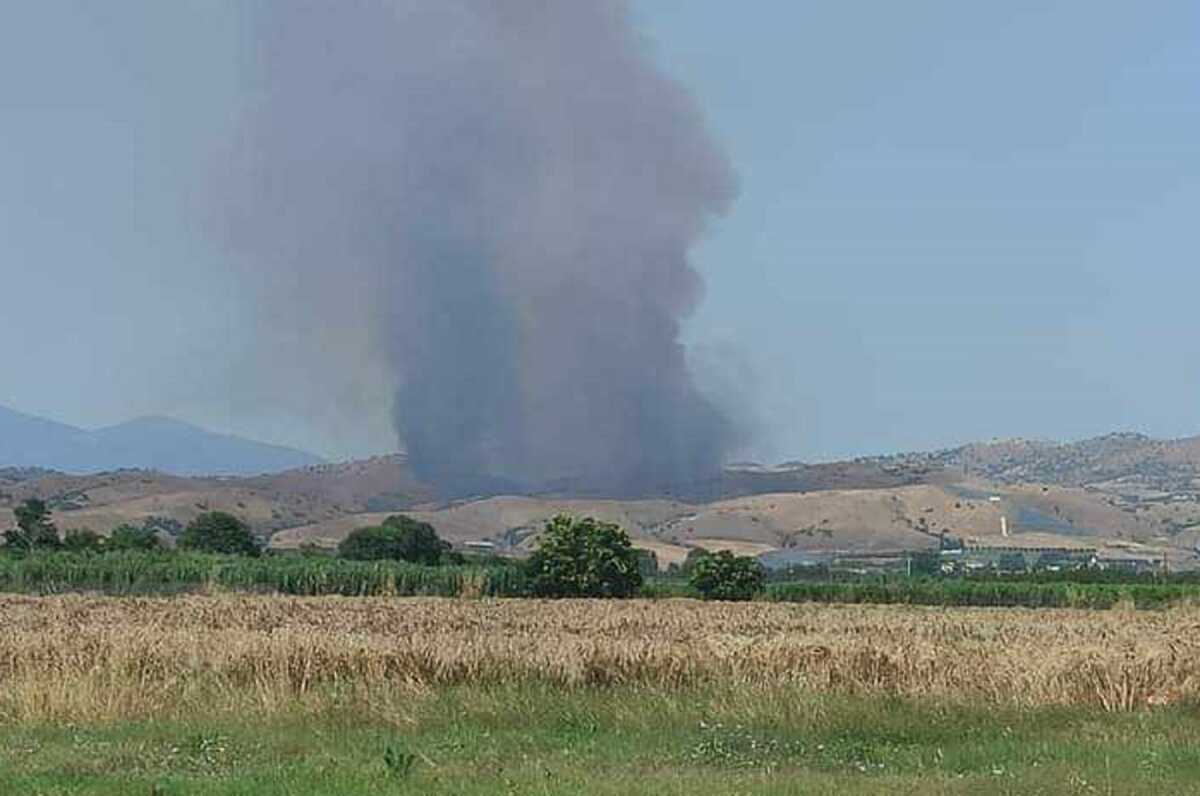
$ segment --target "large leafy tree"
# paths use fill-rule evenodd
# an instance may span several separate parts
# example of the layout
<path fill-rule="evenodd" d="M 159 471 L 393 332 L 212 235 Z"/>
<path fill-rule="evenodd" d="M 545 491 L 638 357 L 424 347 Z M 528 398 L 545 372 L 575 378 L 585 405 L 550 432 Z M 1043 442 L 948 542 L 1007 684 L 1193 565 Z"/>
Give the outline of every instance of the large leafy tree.
<path fill-rule="evenodd" d="M 343 558 L 366 561 L 381 560 L 399 560 L 428 565 L 436 565 L 442 562 L 450 549 L 450 544 L 440 539 L 432 525 L 401 515 L 388 517 L 380 526 L 373 526 L 356 529 L 338 546 L 338 555 Z"/>
<path fill-rule="evenodd" d="M 762 566 L 754 558 L 734 555 L 727 550 L 698 557 L 690 574 L 690 583 L 705 599 L 722 600 L 749 600 L 763 589 L 765 577 Z"/>
<path fill-rule="evenodd" d="M 590 518 L 577 518 L 566 515 L 558 515 L 548 521 L 537 548 L 527 563 L 532 589 L 538 595 L 552 597 L 627 597 L 636 592 L 642 582 L 637 551 L 633 548 L 626 532 L 617 525 Z"/>
<path fill-rule="evenodd" d="M 30 498 L 13 510 L 17 521 L 17 527 L 4 532 L 6 546 L 9 551 L 19 553 L 27 553 L 36 550 L 48 550 L 59 549 L 62 543 L 57 530 L 51 519 L 50 509 L 42 499 Z"/>
<path fill-rule="evenodd" d="M 248 525 L 233 515 L 223 512 L 209 512 L 197 516 L 185 529 L 178 539 L 178 546 L 183 549 L 202 552 L 252 556 L 261 554 L 261 547 Z"/>

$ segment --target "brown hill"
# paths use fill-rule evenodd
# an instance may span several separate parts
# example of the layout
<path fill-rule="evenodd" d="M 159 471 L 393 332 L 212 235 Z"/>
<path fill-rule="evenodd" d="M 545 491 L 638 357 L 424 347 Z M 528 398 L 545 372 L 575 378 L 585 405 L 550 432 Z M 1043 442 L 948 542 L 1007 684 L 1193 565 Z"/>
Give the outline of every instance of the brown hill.
<path fill-rule="evenodd" d="M 813 465 L 791 464 L 775 467 L 746 464 L 729 467 L 721 478 L 659 498 L 622 500 L 573 496 L 499 496 L 438 507 L 433 491 L 415 479 L 402 455 L 245 478 L 186 478 L 141 471 L 72 476 L 35 470 L 0 470 L 0 528 L 11 525 L 10 507 L 30 496 L 48 500 L 60 528 L 89 528 L 103 533 L 124 522 L 176 529 L 203 511 L 224 510 L 243 517 L 282 548 L 311 541 L 331 546 L 356 527 L 377 522 L 400 510 L 429 521 L 452 542 L 487 541 L 512 552 L 526 551 L 546 519 L 558 512 L 592 515 L 622 524 L 644 545 L 666 558 L 681 558 L 690 546 L 731 546 L 739 550 L 870 551 L 928 548 L 943 534 L 959 537 L 998 537 L 1002 515 L 1013 535 L 1039 534 L 1039 538 L 1139 541 L 1187 552 L 1200 543 L 1200 439 L 1158 441 L 1134 435 L 1113 435 L 1079 443 L 1061 444 L 1017 440 L 972 445 L 953 450 Z"/>
<path fill-rule="evenodd" d="M 146 471 L 130 470 L 83 476 L 46 473 L 0 481 L 0 527 L 11 526 L 11 507 L 30 496 L 48 501 L 60 528 L 84 528 L 104 533 L 123 523 L 140 525 L 150 520 L 165 528 L 182 526 L 203 511 L 227 511 L 246 519 L 260 533 L 268 534 L 279 530 L 370 511 L 396 511 L 420 505 L 432 499 L 432 492 L 413 478 L 404 456 L 391 456 L 334 465 L 321 465 L 275 474 L 242 478 L 187 478 Z"/>
<path fill-rule="evenodd" d="M 661 561 L 680 560 L 690 547 L 729 548 L 746 554 L 783 550 L 811 553 L 845 553 L 886 552 L 937 548 L 941 536 L 1001 542 L 1003 516 L 1010 534 L 1005 544 L 1060 544 L 1064 546 L 1092 545 L 1121 540 L 1174 548 L 1190 555 L 1193 538 L 1165 533 L 1162 512 L 1173 507 L 1133 512 L 1110 502 L 1100 493 L 1080 489 L 1027 485 L 989 489 L 959 485 L 919 485 L 889 489 L 847 490 L 756 495 L 697 505 L 671 501 L 554 500 L 525 497 L 498 497 L 444 508 L 405 512 L 432 525 L 446 538 L 458 544 L 470 541 L 491 542 L 499 552 L 520 553 L 529 549 L 547 519 L 560 512 L 593 516 L 620 524 L 630 531 L 639 547 L 655 550 Z M 383 522 L 388 513 L 343 516 L 286 530 L 274 535 L 273 544 L 286 550 L 308 542 L 332 548 L 356 527 Z"/>

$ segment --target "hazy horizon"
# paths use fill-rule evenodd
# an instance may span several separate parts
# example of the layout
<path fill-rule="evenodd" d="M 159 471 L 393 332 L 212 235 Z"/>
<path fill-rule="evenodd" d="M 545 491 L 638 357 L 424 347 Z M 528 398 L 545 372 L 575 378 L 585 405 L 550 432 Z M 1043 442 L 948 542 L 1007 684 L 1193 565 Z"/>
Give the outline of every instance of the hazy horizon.
<path fill-rule="evenodd" d="M 1075 1 L 980 7 L 935 0 L 889 7 L 855 1 L 831 7 L 761 2 L 751 12 L 714 0 L 636 0 L 631 17 L 661 70 L 689 91 L 737 176 L 738 197 L 691 254 L 707 286 L 684 328 L 688 359 L 705 394 L 751 421 L 754 433 L 729 459 L 820 461 L 1013 437 L 1075 440 L 1120 430 L 1177 438 L 1200 433 L 1197 312 L 1200 178 L 1200 7 L 1185 0 L 1112 8 Z M 0 315 L 0 405 L 88 429 L 157 414 L 338 459 L 396 449 L 390 381 L 362 327 L 333 316 L 305 318 L 301 329 L 260 301 L 240 275 L 248 262 L 222 243 L 211 193 L 245 114 L 259 102 L 247 82 L 250 25 L 240 3 L 126 1 L 101 8 L 73 0 L 48 0 L 0 9 L 0 268 L 7 299 Z"/>
<path fill-rule="evenodd" d="M 891 450 L 869 451 L 841 456 L 785 457 L 770 459 L 758 459 L 734 456 L 727 460 L 727 465 L 750 464 L 770 466 L 799 462 L 810 464 L 833 463 L 864 457 L 869 458 L 900 454 L 933 452 L 953 449 L 976 443 L 984 444 L 1023 441 L 1053 444 L 1071 444 L 1111 436 L 1129 434 L 1167 441 L 1196 438 L 1199 434 L 1185 435 L 1178 437 L 1157 437 L 1135 428 L 1115 428 L 1097 434 L 1071 437 L 1029 436 L 1025 435 L 964 439 L 941 445 Z M 0 410 L 8 409 L 30 417 L 80 429 L 87 432 L 102 431 L 146 421 L 171 421 L 199 429 L 246 439 L 248 441 L 276 445 L 319 456 L 329 463 L 345 462 L 373 457 L 405 453 L 399 446 L 392 450 L 329 455 L 285 442 L 279 443 L 249 435 L 207 427 L 185 419 L 163 414 L 140 415 L 111 423 L 91 426 L 71 423 L 60 418 L 50 417 L 0 405 Z"/>

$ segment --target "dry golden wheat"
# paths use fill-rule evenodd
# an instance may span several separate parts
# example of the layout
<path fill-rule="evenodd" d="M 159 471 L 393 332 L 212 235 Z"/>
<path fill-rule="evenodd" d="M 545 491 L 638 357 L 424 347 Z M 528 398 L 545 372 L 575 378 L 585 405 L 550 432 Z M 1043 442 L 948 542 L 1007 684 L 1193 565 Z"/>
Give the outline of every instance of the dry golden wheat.
<path fill-rule="evenodd" d="M 1200 696 L 1200 610 L 1188 607 L 1161 612 L 980 609 L 763 604 L 710 604 L 691 601 L 480 601 L 437 599 L 294 598 L 223 595 L 170 598 L 0 597 L 0 718 L 121 718 L 224 698 L 256 709 L 336 691 L 541 681 L 568 686 L 622 684 L 666 688 L 722 683 L 750 689 L 777 688 L 940 697 L 1020 704 L 1097 704 L 1114 711 Z"/>

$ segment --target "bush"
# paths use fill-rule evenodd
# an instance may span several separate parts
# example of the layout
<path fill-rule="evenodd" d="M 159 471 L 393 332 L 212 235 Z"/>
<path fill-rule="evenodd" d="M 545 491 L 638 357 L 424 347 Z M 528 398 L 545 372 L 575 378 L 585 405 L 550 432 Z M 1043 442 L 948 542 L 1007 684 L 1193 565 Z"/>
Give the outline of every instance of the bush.
<path fill-rule="evenodd" d="M 389 517 L 381 526 L 364 527 L 354 531 L 338 545 L 338 557 L 352 560 L 367 561 L 391 560 L 430 565 L 442 564 L 450 549 L 450 545 L 439 538 L 432 525 L 401 515 Z"/>
<path fill-rule="evenodd" d="M 531 588 L 536 595 L 552 597 L 627 597 L 635 593 L 642 583 L 638 553 L 631 545 L 629 537 L 619 526 L 589 518 L 576 518 L 559 514 L 547 523 L 538 547 L 527 563 Z"/>
<path fill-rule="evenodd" d="M 113 530 L 107 540 L 106 549 L 113 551 L 126 551 L 131 550 L 150 551 L 162 549 L 162 544 L 156 532 L 148 527 L 136 527 L 128 525 L 121 525 Z"/>
<path fill-rule="evenodd" d="M 91 530 L 81 529 L 67 531 L 63 540 L 62 549 L 67 552 L 80 553 L 99 553 L 106 547 L 104 538 Z"/>
<path fill-rule="evenodd" d="M 695 562 L 689 582 L 705 599 L 718 600 L 749 600 L 764 589 L 765 574 L 762 567 L 754 558 L 734 555 L 728 551 L 722 551 L 701 557 Z"/>
<path fill-rule="evenodd" d="M 201 552 L 251 556 L 258 556 L 261 552 L 260 544 L 247 525 L 235 516 L 222 512 L 209 512 L 197 516 L 186 528 L 179 538 L 178 545 L 181 549 Z"/>

